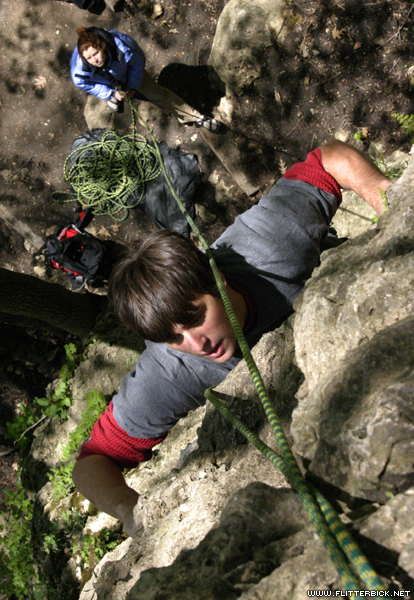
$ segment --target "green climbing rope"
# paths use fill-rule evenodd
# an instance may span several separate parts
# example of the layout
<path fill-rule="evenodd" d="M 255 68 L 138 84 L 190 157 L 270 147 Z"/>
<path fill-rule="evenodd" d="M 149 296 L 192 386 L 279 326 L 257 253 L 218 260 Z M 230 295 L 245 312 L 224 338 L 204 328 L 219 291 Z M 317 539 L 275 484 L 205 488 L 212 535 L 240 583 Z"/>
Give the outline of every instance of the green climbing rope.
<path fill-rule="evenodd" d="M 130 208 L 136 207 L 140 202 L 145 192 L 145 183 L 157 177 L 161 171 L 161 166 L 158 154 L 153 146 L 149 145 L 145 138 L 136 134 L 135 127 L 135 117 L 133 112 L 133 135 L 120 137 L 114 131 L 108 131 L 104 133 L 100 141 L 93 142 L 73 151 L 67 158 L 64 164 L 64 180 L 70 184 L 73 192 L 56 193 L 51 196 L 56 200 L 67 202 L 77 200 L 82 206 L 91 208 L 94 215 L 108 215 L 118 222 L 126 219 Z M 131 205 L 130 196 L 135 193 L 135 200 Z"/>
<path fill-rule="evenodd" d="M 315 528 L 339 574 L 345 590 L 355 592 L 352 596 L 358 596 L 358 591 L 361 591 L 361 582 L 371 591 L 386 591 L 386 588 L 341 521 L 333 508 L 320 492 L 306 482 L 293 455 L 254 360 L 232 307 L 211 250 L 179 198 L 167 176 L 159 150 L 152 134 L 149 129 L 167 182 L 174 197 L 192 229 L 199 239 L 207 255 L 223 302 L 238 343 L 255 384 L 260 399 L 276 440 L 281 456 L 279 456 L 265 444 L 230 412 L 219 399 L 215 397 L 210 388 L 205 393 L 207 399 L 211 401 L 215 407 L 241 431 L 245 437 L 261 451 L 284 475 L 298 494 L 311 523 Z M 131 110 L 135 110 L 130 102 Z"/>

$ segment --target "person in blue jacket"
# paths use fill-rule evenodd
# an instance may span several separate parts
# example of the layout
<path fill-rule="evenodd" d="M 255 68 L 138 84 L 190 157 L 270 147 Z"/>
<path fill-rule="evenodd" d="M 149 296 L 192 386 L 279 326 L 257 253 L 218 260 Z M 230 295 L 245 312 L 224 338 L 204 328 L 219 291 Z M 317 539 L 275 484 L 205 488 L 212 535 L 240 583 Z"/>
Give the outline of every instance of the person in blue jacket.
<path fill-rule="evenodd" d="M 170 90 L 158 85 L 145 69 L 146 60 L 144 53 L 136 41 L 129 36 L 114 30 L 108 31 L 94 27 L 80 27 L 76 30 L 79 37 L 77 45 L 71 57 L 70 66 L 72 80 L 75 85 L 86 92 L 106 101 L 110 110 L 117 112 L 122 110 L 123 101 L 126 97 L 133 98 L 138 90 L 146 99 L 162 109 L 172 114 L 182 123 L 193 124 L 197 127 L 203 127 L 212 132 L 218 132 L 221 127 L 221 123 L 212 117 L 204 116 L 184 102 L 181 98 Z"/>

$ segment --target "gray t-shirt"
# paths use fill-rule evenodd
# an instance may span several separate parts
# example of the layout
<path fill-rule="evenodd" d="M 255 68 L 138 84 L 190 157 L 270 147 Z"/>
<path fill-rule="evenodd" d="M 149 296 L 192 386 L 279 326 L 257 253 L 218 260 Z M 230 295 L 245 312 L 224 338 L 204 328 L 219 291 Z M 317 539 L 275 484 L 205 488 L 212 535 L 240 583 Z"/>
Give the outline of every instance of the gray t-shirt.
<path fill-rule="evenodd" d="M 259 203 L 238 217 L 235 221 L 212 246 L 217 264 L 227 279 L 238 282 L 248 289 L 256 304 L 257 320 L 255 327 L 245 337 L 252 348 L 265 332 L 271 331 L 281 324 L 293 310 L 293 301 L 314 269 L 319 264 L 320 244 L 327 235 L 330 223 L 339 203 L 335 196 L 312 185 L 298 180 L 281 179 Z M 117 424 L 132 437 L 157 439 L 163 437 L 177 421 L 190 411 L 205 403 L 204 390 L 220 383 L 242 358 L 239 349 L 230 360 L 222 364 L 174 350 L 163 344 L 147 342 L 147 346 L 134 370 L 124 378 L 118 394 L 113 398 L 114 414 Z"/>

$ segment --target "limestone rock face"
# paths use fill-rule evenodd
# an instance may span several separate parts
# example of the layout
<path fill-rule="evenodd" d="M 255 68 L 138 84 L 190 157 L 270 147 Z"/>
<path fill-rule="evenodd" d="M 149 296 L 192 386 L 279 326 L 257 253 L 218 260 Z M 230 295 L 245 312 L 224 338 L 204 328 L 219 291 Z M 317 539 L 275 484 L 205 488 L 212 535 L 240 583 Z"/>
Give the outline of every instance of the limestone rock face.
<path fill-rule="evenodd" d="M 375 229 L 375 225 L 372 223 L 372 219 L 376 213 L 362 198 L 352 191 L 347 191 L 342 193 L 342 202 L 332 221 L 339 238 L 354 238 L 366 232 L 366 231 Z"/>
<path fill-rule="evenodd" d="M 403 491 L 414 483 L 413 454 L 412 402 L 414 374 L 414 295 L 412 271 L 414 264 L 414 210 L 411 193 L 414 177 L 414 167 L 412 162 L 400 182 L 391 187 L 389 194 L 391 208 L 379 219 L 378 228 L 346 243 L 333 252 L 328 252 L 309 282 L 297 304 L 295 327 L 296 360 L 307 378 L 299 393 L 300 403 L 293 415 L 292 431 L 297 452 L 311 461 L 310 470 L 320 477 L 354 496 L 386 501 L 385 492 Z"/>
<path fill-rule="evenodd" d="M 274 570 L 267 576 L 240 596 L 240 600 L 270 600 L 274 598 L 278 600 L 305 600 L 309 598 L 308 590 L 330 590 L 341 589 L 338 575 L 321 542 L 314 530 L 307 528 L 294 535 L 272 543 L 262 549 L 262 553 L 266 552 L 274 556 Z M 275 559 L 279 559 L 278 565 Z"/>
<path fill-rule="evenodd" d="M 263 76 L 263 56 L 265 52 L 272 44 L 272 35 L 281 43 L 288 32 L 289 22 L 285 0 L 256 0 L 252 2 L 248 0 L 230 0 L 220 15 L 208 64 L 212 67 L 226 86 L 226 95 L 241 93 L 242 89 L 250 84 L 257 78 Z"/>
<path fill-rule="evenodd" d="M 172 566 L 161 569 L 152 569 L 145 571 L 127 596 L 128 600 L 152 600 L 163 598 L 173 600 L 192 600 L 196 598 L 204 600 L 215 600 L 221 598 L 236 599 L 239 595 L 237 590 L 243 589 L 243 581 L 256 580 L 274 565 L 274 556 L 261 553 L 263 563 L 255 559 L 255 551 L 260 550 L 276 538 L 288 537 L 301 530 L 306 525 L 306 516 L 297 497 L 291 490 L 271 488 L 262 483 L 253 483 L 234 494 L 221 514 L 219 525 L 211 530 L 195 550 L 182 552 Z"/>
<path fill-rule="evenodd" d="M 296 360 L 306 379 L 308 392 L 312 390 L 316 383 L 335 362 L 343 358 L 347 352 L 370 340 L 378 332 L 409 316 L 414 316 L 414 288 L 412 284 L 412 276 L 414 264 L 414 207 L 410 190 L 414 183 L 414 165 L 412 161 L 399 183 L 393 185 L 388 194 L 391 208 L 380 218 L 377 228 L 347 242 L 335 250 L 323 253 L 321 265 L 316 269 L 296 304 L 295 333 Z"/>
<path fill-rule="evenodd" d="M 307 397 L 301 402 L 293 415 L 292 430 L 296 442 L 295 449 L 303 456 L 311 461 L 310 470 L 320 477 L 354 496 L 377 500 L 386 501 L 385 491 L 393 493 L 406 489 L 414 483 L 414 409 L 412 400 L 414 393 L 414 319 L 406 319 L 378 333 L 373 339 L 351 352 L 341 361 L 337 362 Z"/>
<path fill-rule="evenodd" d="M 389 501 L 386 505 L 381 507 L 371 516 L 366 520 L 360 530 L 361 534 L 373 540 L 382 546 L 399 553 L 399 565 L 413 580 L 414 576 L 414 488 L 410 488 L 404 493 L 398 495 Z"/>

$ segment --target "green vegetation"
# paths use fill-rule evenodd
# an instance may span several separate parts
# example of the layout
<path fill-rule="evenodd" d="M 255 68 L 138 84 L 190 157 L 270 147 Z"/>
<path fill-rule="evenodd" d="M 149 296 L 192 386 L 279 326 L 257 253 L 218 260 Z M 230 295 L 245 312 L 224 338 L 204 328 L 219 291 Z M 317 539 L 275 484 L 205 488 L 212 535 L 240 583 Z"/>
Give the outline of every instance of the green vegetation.
<path fill-rule="evenodd" d="M 89 534 L 82 536 L 87 515 L 76 509 L 68 509 L 63 511 L 58 519 L 50 521 L 41 541 L 35 541 L 32 534 L 32 523 L 34 511 L 34 503 L 22 486 L 19 473 L 18 488 L 16 492 L 6 491 L 6 508 L 4 512 L 0 511 L 0 590 L 9 598 L 16 598 L 20 600 L 47 600 L 55 597 L 62 569 L 72 555 L 77 554 L 82 558 L 82 568 L 93 566 L 109 551 L 119 543 L 120 534 L 104 529 L 95 536 Z M 23 454 L 27 453 L 32 439 L 31 432 L 37 424 L 46 418 L 65 419 L 72 402 L 70 380 L 79 361 L 74 344 L 65 345 L 66 360 L 59 373 L 59 382 L 53 394 L 46 398 L 36 398 L 33 406 L 20 405 L 21 414 L 11 423 L 7 423 L 7 436 L 15 440 L 15 444 Z M 79 425 L 70 435 L 68 444 L 62 450 L 64 462 L 58 467 L 50 470 L 48 478 L 53 488 L 53 501 L 57 504 L 72 493 L 74 489 L 71 475 L 75 461 L 67 461 L 90 433 L 93 425 L 99 416 L 106 408 L 104 395 L 95 390 L 86 395 L 86 406 Z"/>
<path fill-rule="evenodd" d="M 25 435 L 39 422 L 47 417 L 65 419 L 69 408 L 72 402 L 69 381 L 72 377 L 77 363 L 76 348 L 74 344 L 68 344 L 64 346 L 66 355 L 66 360 L 59 373 L 59 383 L 52 395 L 46 398 L 35 398 L 34 406 L 19 405 L 21 413 L 11 422 L 6 422 L 7 432 L 7 438 L 14 440 L 14 445 L 20 450 L 24 450 L 31 443 L 31 436 Z"/>
<path fill-rule="evenodd" d="M 396 119 L 407 135 L 414 134 L 414 114 L 409 115 L 402 113 L 392 113 L 392 117 Z M 414 135 L 410 143 L 414 144 Z"/>
<path fill-rule="evenodd" d="M 68 344 L 64 346 L 66 354 L 66 361 L 60 370 L 59 377 L 60 380 L 58 385 L 52 396 L 35 400 L 38 405 L 43 408 L 43 414 L 49 417 L 65 419 L 67 415 L 68 408 L 70 407 L 72 402 L 71 397 L 69 379 L 71 379 L 76 365 L 76 348 L 74 344 Z"/>
<path fill-rule="evenodd" d="M 96 537 L 88 534 L 84 535 L 80 541 L 80 542 L 74 544 L 73 551 L 77 553 L 81 556 L 83 563 L 82 567 L 90 567 L 92 563 L 97 564 L 103 557 L 106 553 L 111 551 L 118 545 L 118 541 L 114 539 L 114 535 L 107 528 L 103 528 Z"/>
<path fill-rule="evenodd" d="M 106 408 L 106 402 L 103 394 L 96 390 L 86 394 L 86 401 L 87 407 L 82 413 L 81 422 L 77 427 L 69 436 L 69 442 L 62 448 L 62 455 L 63 461 L 67 461 L 83 442 L 90 433 L 94 424 L 100 415 Z M 49 481 L 52 483 L 54 491 L 54 498 L 56 502 L 69 495 L 74 489 L 74 487 L 71 475 L 75 462 L 70 460 L 69 462 L 62 464 L 57 468 L 52 468 L 48 476 Z"/>
<path fill-rule="evenodd" d="M 38 407 L 28 406 L 20 402 L 19 406 L 20 414 L 15 418 L 13 422 L 7 422 L 6 425 L 7 431 L 6 438 L 14 440 L 14 444 L 19 450 L 23 450 L 31 443 L 31 438 L 25 434 L 29 431 L 42 419 L 41 412 Z"/>
<path fill-rule="evenodd" d="M 379 153 L 379 158 L 373 160 L 374 164 L 380 169 L 382 173 L 392 181 L 395 181 L 401 176 L 407 165 L 408 164 L 400 164 L 391 166 L 386 163 L 384 155 L 377 149 L 378 155 Z M 380 190 L 382 197 L 386 198 L 386 193 L 384 190 Z"/>
<path fill-rule="evenodd" d="M 71 460 L 69 463 L 60 465 L 58 468 L 52 468 L 48 475 L 48 480 L 52 483 L 54 494 L 54 500 L 57 502 L 70 494 L 75 490 L 71 475 L 75 462 Z"/>
<path fill-rule="evenodd" d="M 379 188 L 378 189 L 378 190 L 383 201 L 382 203 L 384 207 L 384 211 L 387 211 L 389 208 L 389 204 L 388 199 L 386 193 L 386 191 Z M 377 216 L 379 215 L 374 215 L 371 220 L 373 224 L 377 223 L 379 217 Z"/>
<path fill-rule="evenodd" d="M 29 598 L 35 600 L 42 600 L 47 597 L 47 589 L 40 579 L 37 566 L 33 559 L 33 547 L 31 541 L 31 522 L 33 514 L 33 502 L 29 499 L 19 480 L 17 492 L 6 491 L 6 497 L 7 513 L 0 513 L 0 589 L 9 597 L 16 596 L 19 600 Z"/>
<path fill-rule="evenodd" d="M 86 394 L 86 402 L 87 406 L 82 415 L 81 422 L 75 430 L 69 436 L 69 442 L 63 449 L 63 460 L 67 460 L 79 447 L 84 440 L 90 433 L 95 422 L 101 413 L 105 411 L 106 407 L 106 403 L 103 394 L 94 390 L 93 392 Z"/>
<path fill-rule="evenodd" d="M 359 131 L 354 134 L 354 139 L 359 142 L 364 140 L 366 137 L 363 133 L 362 131 Z"/>
<path fill-rule="evenodd" d="M 96 565 L 106 553 L 116 547 L 119 542 L 120 534 L 103 528 L 96 537 L 88 534 L 81 536 L 87 515 L 73 509 L 68 509 L 62 513 L 60 520 L 50 521 L 48 532 L 44 535 L 40 548 L 33 540 L 31 534 L 31 522 L 33 517 L 34 503 L 28 497 L 20 481 L 16 492 L 6 492 L 7 513 L 0 513 L 0 590 L 9 598 L 16 598 L 20 600 L 41 600 L 52 599 L 55 595 L 61 572 L 54 571 L 45 574 L 42 562 L 42 554 L 53 557 L 54 563 L 65 564 L 68 558 L 74 554 L 80 554 L 83 568 Z"/>
<path fill-rule="evenodd" d="M 392 181 L 396 181 L 402 174 L 406 166 L 401 164 L 393 166 L 388 165 L 385 160 L 384 155 L 377 150 L 380 158 L 375 159 L 373 158 L 374 163 L 382 172 L 387 177 Z M 378 188 L 382 199 L 385 211 L 389 209 L 389 204 L 387 194 L 385 190 Z M 374 225 L 378 220 L 378 216 L 374 215 L 371 220 Z"/>

